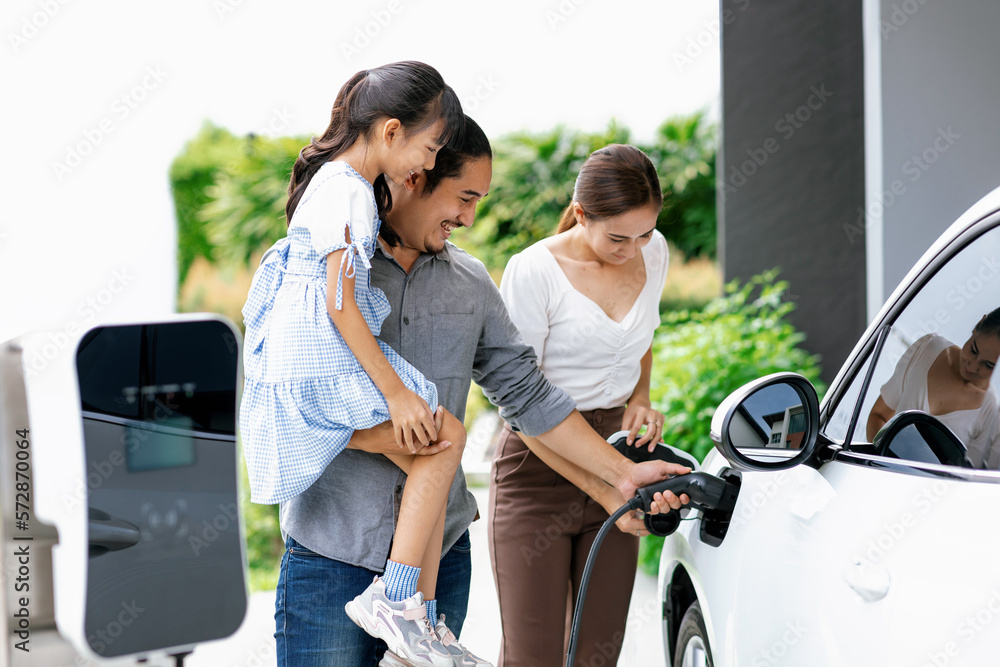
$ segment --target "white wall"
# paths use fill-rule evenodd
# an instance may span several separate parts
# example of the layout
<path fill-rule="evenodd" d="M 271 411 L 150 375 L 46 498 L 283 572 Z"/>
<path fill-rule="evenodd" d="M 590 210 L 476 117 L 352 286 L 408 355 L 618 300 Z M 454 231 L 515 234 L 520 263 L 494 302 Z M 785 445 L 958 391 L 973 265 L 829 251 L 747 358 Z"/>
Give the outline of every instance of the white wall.
<path fill-rule="evenodd" d="M 869 270 L 881 270 L 881 301 L 888 297 L 906 273 L 947 226 L 984 195 L 1000 184 L 1000 3 L 977 0 L 880 0 L 881 19 L 877 44 L 881 52 L 881 126 L 881 195 L 868 191 L 868 212 L 882 214 L 881 268 L 870 262 Z M 881 303 L 869 303 L 869 319 L 874 315 Z"/>

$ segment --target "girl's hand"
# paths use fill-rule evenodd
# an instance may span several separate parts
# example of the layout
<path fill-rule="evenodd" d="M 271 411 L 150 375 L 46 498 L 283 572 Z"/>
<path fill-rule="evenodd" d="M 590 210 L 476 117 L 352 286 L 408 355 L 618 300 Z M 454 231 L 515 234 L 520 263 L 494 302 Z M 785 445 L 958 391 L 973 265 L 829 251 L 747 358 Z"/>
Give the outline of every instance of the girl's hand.
<path fill-rule="evenodd" d="M 662 436 L 662 431 L 665 418 L 661 413 L 651 408 L 649 404 L 636 401 L 631 401 L 627 406 L 623 419 L 622 430 L 628 430 L 627 444 L 639 447 L 648 444 L 648 450 L 652 452 Z M 637 439 L 640 429 L 645 425 L 646 429 L 645 433 Z"/>
<path fill-rule="evenodd" d="M 392 396 L 386 396 L 396 442 L 401 447 L 405 445 L 411 454 L 416 454 L 420 448 L 437 439 L 437 429 L 435 425 L 435 415 L 431 411 L 425 400 L 408 388 L 404 388 Z"/>
<path fill-rule="evenodd" d="M 416 453 L 418 456 L 432 455 L 440 452 L 449 447 L 452 443 L 446 440 L 441 440 L 420 448 Z M 444 419 L 446 414 L 443 406 L 439 405 L 434 414 L 434 421 L 436 429 L 440 432 L 443 426 Z"/>

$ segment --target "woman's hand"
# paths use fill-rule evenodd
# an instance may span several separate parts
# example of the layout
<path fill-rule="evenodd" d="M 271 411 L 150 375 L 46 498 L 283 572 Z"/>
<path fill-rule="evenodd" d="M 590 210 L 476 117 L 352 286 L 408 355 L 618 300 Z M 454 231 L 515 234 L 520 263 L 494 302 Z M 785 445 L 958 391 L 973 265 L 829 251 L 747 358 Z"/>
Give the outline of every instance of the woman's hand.
<path fill-rule="evenodd" d="M 405 446 L 411 454 L 417 454 L 418 450 L 437 439 L 437 428 L 435 422 L 435 415 L 428 406 L 425 400 L 411 390 L 405 387 L 391 396 L 385 396 L 392 423 L 395 440 L 400 447 Z"/>
<path fill-rule="evenodd" d="M 622 533 L 640 536 L 649 534 L 645 527 L 641 511 L 635 510 L 625 514 L 616 521 L 616 526 Z M 614 487 L 603 484 L 599 494 L 595 498 L 605 510 L 609 516 L 619 509 L 626 502 Z"/>
<path fill-rule="evenodd" d="M 616 523 L 617 528 L 623 533 L 642 537 L 650 534 L 646 529 L 642 512 L 638 510 L 627 513 L 618 519 Z"/>
<path fill-rule="evenodd" d="M 648 444 L 648 450 L 652 452 L 661 438 L 663 426 L 665 419 L 661 413 L 651 408 L 649 402 L 635 401 L 630 401 L 626 408 L 621 429 L 629 431 L 626 444 L 640 447 Z M 644 434 L 636 439 L 641 429 L 645 424 L 646 430 Z"/>

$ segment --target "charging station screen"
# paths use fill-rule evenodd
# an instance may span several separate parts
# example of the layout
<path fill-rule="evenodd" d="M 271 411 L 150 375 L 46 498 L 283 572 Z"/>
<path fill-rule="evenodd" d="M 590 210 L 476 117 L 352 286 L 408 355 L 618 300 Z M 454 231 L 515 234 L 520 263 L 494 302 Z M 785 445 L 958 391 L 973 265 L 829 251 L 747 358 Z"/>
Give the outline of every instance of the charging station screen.
<path fill-rule="evenodd" d="M 156 430 L 132 426 L 126 428 L 125 438 L 130 442 L 125 447 L 127 469 L 132 472 L 155 470 L 194 465 L 195 461 L 195 440 L 183 431 L 162 429 Z"/>
<path fill-rule="evenodd" d="M 245 615 L 246 595 L 237 495 L 236 410 L 239 349 L 232 328 L 220 321 L 206 321 L 98 327 L 85 336 L 76 352 L 87 468 L 89 557 L 87 562 L 86 639 L 94 652 L 106 658 L 186 646 L 223 637 L 235 631 Z"/>

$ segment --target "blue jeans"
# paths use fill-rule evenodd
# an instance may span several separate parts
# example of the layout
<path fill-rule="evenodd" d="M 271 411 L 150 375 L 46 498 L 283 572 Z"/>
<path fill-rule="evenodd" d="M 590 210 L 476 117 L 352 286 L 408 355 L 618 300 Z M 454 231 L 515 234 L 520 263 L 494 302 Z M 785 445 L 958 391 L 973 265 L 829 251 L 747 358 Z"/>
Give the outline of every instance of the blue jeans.
<path fill-rule="evenodd" d="M 288 537 L 286 541 L 286 550 L 282 558 L 276 594 L 275 613 L 277 663 L 279 667 L 375 667 L 387 648 L 383 641 L 374 639 L 350 620 L 343 606 L 370 585 L 376 572 L 320 556 Z M 441 560 L 436 589 L 438 613 L 445 614 L 448 627 L 459 637 L 467 612 L 471 581 L 471 543 L 467 530 Z"/>

